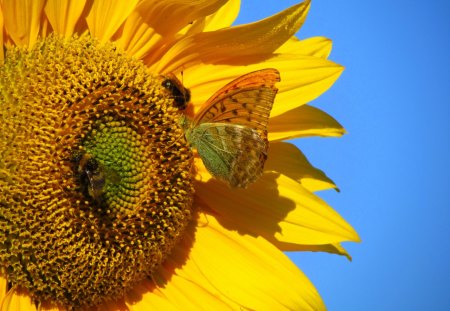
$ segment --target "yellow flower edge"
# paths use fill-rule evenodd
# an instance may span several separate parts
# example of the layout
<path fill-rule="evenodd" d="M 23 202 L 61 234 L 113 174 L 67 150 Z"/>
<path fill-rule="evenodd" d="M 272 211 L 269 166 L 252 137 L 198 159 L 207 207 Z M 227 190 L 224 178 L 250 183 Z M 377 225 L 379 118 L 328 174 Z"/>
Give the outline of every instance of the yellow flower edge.
<path fill-rule="evenodd" d="M 196 160 L 197 174 L 195 204 L 199 211 L 198 217 L 191 222 L 185 237 L 159 271 L 123 298 L 102 306 L 114 309 L 145 310 L 151 308 L 169 310 L 196 310 L 206 307 L 216 310 L 227 309 L 302 309 L 320 310 L 326 308 L 312 283 L 283 255 L 282 250 L 306 250 L 331 252 L 348 256 L 338 243 L 345 241 L 359 241 L 358 235 L 348 223 L 312 192 L 336 187 L 323 172 L 311 166 L 298 149 L 282 140 L 308 136 L 339 136 L 345 133 L 342 126 L 327 114 L 306 104 L 328 89 L 340 75 L 343 68 L 327 59 L 331 49 L 331 41 L 325 38 L 297 40 L 293 36 L 304 22 L 311 2 L 305 1 L 263 21 L 230 28 L 238 11 L 240 1 L 197 1 L 193 4 L 182 1 L 135 1 L 125 4 L 121 2 L 95 1 L 88 5 L 86 1 L 24 1 L 4 0 L 1 7 L 3 31 L 0 40 L 4 46 L 32 47 L 39 38 L 54 33 L 67 37 L 88 33 L 102 42 L 114 42 L 130 56 L 142 59 L 151 71 L 158 74 L 183 72 L 183 82 L 192 92 L 193 111 L 197 110 L 211 94 L 231 80 L 245 73 L 264 68 L 278 68 L 282 78 L 269 125 L 270 152 L 265 175 L 247 190 L 232 191 L 210 177 L 200 161 Z M 3 271 L 0 278 L 0 301 L 2 310 L 36 310 L 36 306 L 25 289 L 17 287 L 8 289 L 6 276 Z M 38 303 L 40 310 L 65 310 L 53 302 L 45 301 Z"/>

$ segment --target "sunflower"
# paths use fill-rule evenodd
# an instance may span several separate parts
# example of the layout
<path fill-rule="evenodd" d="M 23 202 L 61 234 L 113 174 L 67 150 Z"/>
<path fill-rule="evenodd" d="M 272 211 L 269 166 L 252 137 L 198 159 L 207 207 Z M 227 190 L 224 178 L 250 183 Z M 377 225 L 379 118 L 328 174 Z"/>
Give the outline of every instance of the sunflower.
<path fill-rule="evenodd" d="M 117 310 L 282 310 L 325 309 L 324 305 L 314 286 L 286 256 L 283 251 L 320 251 L 349 256 L 339 242 L 359 240 L 357 232 L 313 192 L 337 187 L 324 173 L 311 165 L 299 149 L 284 140 L 309 136 L 338 137 L 345 132 L 340 124 L 324 112 L 307 104 L 329 88 L 344 69 L 327 59 L 331 49 L 331 40 L 319 37 L 301 40 L 294 37 L 306 18 L 311 2 L 306 1 L 256 23 L 230 27 L 239 11 L 239 0 L 158 1 L 154 0 L 113 1 L 3 0 L 1 6 L 2 41 L 0 84 L 0 296 L 1 310 L 59 310 L 82 309 Z M 245 189 L 232 188 L 213 177 L 187 139 L 179 115 L 194 116 L 213 93 L 237 77 L 266 68 L 275 68 L 281 77 L 268 124 L 268 155 L 263 175 Z M 182 85 L 173 87 L 173 77 L 180 77 Z"/>

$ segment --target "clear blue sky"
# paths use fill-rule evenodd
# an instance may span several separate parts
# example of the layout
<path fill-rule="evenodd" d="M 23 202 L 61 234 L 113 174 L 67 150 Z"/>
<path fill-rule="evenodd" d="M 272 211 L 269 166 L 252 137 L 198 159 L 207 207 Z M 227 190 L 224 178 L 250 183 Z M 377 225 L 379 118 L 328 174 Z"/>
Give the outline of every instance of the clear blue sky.
<path fill-rule="evenodd" d="M 349 134 L 339 139 L 310 138 L 295 141 L 315 166 L 324 170 L 340 186 L 341 194 L 331 191 L 319 194 L 324 198 L 358 230 L 363 243 L 345 245 L 353 257 L 353 262 L 349 262 L 343 257 L 317 253 L 294 253 L 289 255 L 315 284 L 330 310 L 450 310 L 450 45 L 450 1 L 409 1 L 313 0 L 312 7 L 305 24 L 298 34 L 300 38 L 315 36 L 327 36 L 335 43 L 330 59 L 345 66 L 346 70 L 336 84 L 325 94 L 312 104 L 328 112 L 345 126 Z M 241 15 L 237 22 L 242 23 L 258 20 L 298 2 L 290 0 L 242 0 Z"/>

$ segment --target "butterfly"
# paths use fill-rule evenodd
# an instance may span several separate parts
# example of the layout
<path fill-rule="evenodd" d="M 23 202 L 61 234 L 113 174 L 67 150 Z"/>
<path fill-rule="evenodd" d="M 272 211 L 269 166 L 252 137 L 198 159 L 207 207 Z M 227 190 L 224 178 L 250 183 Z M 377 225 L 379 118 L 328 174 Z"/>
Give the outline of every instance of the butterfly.
<path fill-rule="evenodd" d="M 196 149 L 206 168 L 213 176 L 228 183 L 232 187 L 246 188 L 250 184 L 256 181 L 262 174 L 268 151 L 267 128 L 268 120 L 277 91 L 275 84 L 280 81 L 279 72 L 275 69 L 264 69 L 243 75 L 229 83 L 214 94 L 202 107 L 192 120 L 183 115 L 181 119 L 181 124 L 185 132 L 185 137 L 191 146 Z"/>
<path fill-rule="evenodd" d="M 190 90 L 184 87 L 180 80 L 173 74 L 169 74 L 164 77 L 162 84 L 163 87 L 169 91 L 169 97 L 173 99 L 176 107 L 180 110 L 186 109 L 188 103 L 189 103 L 191 96 Z"/>

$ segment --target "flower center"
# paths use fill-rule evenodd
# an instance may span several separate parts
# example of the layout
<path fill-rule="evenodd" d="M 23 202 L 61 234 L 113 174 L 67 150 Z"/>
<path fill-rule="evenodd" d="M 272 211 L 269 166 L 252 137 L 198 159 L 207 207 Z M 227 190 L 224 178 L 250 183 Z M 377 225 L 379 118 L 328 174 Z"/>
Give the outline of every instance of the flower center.
<path fill-rule="evenodd" d="M 50 299 L 72 307 L 94 305 L 121 295 L 142 279 L 149 276 L 167 256 L 182 235 L 192 212 L 193 189 L 191 171 L 193 158 L 180 127 L 178 109 L 164 87 L 162 77 L 152 75 L 141 62 L 125 57 L 111 44 L 101 45 L 87 36 L 64 39 L 52 36 L 38 42 L 28 50 L 15 47 L 7 50 L 4 64 L 0 70 L 0 266 L 6 273 L 10 284 L 27 287 L 36 300 Z"/>

